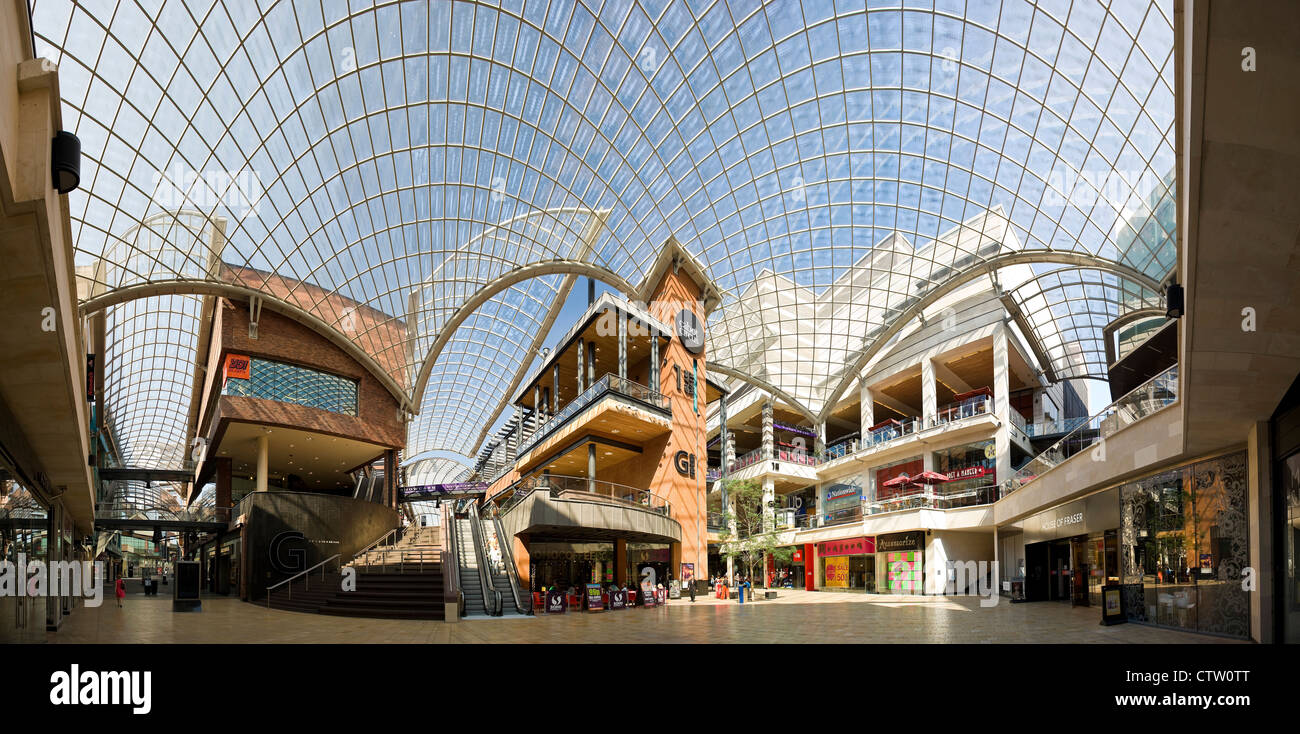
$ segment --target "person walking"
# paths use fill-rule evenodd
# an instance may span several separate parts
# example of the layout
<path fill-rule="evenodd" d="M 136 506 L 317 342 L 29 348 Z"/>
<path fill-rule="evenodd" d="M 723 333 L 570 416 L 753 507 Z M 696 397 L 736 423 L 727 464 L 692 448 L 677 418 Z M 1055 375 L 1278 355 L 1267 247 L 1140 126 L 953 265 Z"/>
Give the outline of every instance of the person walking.
<path fill-rule="evenodd" d="M 115 595 L 117 602 L 117 606 L 122 609 L 123 606 L 123 600 L 125 596 L 124 580 L 119 577 L 115 583 Z"/>

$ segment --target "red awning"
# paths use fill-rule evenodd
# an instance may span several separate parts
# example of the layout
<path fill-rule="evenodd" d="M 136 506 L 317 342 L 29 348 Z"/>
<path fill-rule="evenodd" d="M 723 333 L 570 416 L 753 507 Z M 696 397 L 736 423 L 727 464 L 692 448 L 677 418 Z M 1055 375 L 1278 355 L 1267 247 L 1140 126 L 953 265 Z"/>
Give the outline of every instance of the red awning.
<path fill-rule="evenodd" d="M 913 479 L 905 473 L 904 473 L 894 478 L 886 481 L 880 485 L 884 487 L 896 487 L 905 486 L 912 483 Z"/>
<path fill-rule="evenodd" d="M 891 425 L 899 426 L 902 423 L 896 419 L 887 419 L 870 427 L 868 430 L 872 431 Z"/>
<path fill-rule="evenodd" d="M 950 481 L 950 477 L 941 473 L 930 471 L 923 471 L 913 478 L 913 481 L 918 483 L 935 484 Z"/>

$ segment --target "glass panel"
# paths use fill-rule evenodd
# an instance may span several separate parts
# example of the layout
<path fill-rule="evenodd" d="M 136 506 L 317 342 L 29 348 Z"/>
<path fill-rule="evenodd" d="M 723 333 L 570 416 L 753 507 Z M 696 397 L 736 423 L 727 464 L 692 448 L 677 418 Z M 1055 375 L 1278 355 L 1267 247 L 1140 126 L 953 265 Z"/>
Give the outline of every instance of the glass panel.
<path fill-rule="evenodd" d="M 357 416 L 357 381 L 307 368 L 263 359 L 252 358 L 249 379 L 228 379 L 223 389 L 224 395 L 260 398 L 301 405 L 353 416 Z"/>

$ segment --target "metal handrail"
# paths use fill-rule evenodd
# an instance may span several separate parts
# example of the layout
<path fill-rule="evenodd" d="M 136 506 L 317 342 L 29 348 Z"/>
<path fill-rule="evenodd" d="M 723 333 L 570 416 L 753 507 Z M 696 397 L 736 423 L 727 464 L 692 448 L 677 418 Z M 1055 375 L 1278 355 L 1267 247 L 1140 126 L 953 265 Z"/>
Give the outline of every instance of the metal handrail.
<path fill-rule="evenodd" d="M 502 616 L 502 597 L 500 593 L 491 582 L 491 578 L 486 566 L 486 550 L 482 535 L 481 520 L 477 512 L 471 512 L 466 520 L 470 525 L 472 540 L 475 546 L 475 551 L 478 563 L 477 567 L 485 605 L 485 611 L 492 616 Z M 491 606 L 489 600 L 494 600 Z"/>
<path fill-rule="evenodd" d="M 336 554 L 315 565 L 289 578 L 275 584 L 267 587 L 267 607 L 270 608 L 271 602 L 271 592 L 283 585 L 288 584 L 300 577 L 332 561 L 340 558 L 342 554 Z M 288 591 L 288 597 L 291 601 L 292 586 L 290 585 Z M 306 581 L 305 589 L 309 588 L 309 577 Z M 324 578 L 324 572 L 322 572 L 322 578 Z"/>
<path fill-rule="evenodd" d="M 601 496 L 606 496 L 634 506 L 646 507 L 653 511 L 667 515 L 671 515 L 671 505 L 666 499 L 648 490 L 603 480 L 594 480 L 586 477 L 554 475 L 532 476 L 517 481 L 492 497 L 488 502 L 499 502 L 500 512 L 505 513 L 518 504 L 535 490 L 546 489 L 554 496 L 563 491 L 587 492 Z M 503 502 L 498 501 L 501 496 L 513 491 L 512 496 Z"/>
<path fill-rule="evenodd" d="M 522 456 L 553 431 L 582 410 L 596 402 L 598 398 L 607 393 L 613 392 L 642 402 L 664 411 L 670 410 L 670 405 L 667 399 L 662 393 L 628 379 L 610 373 L 606 373 L 556 414 L 550 416 L 518 450 L 517 455 Z"/>
<path fill-rule="evenodd" d="M 453 506 L 448 527 L 449 532 L 444 534 L 448 544 L 451 557 L 449 561 L 452 565 L 444 565 L 444 576 L 449 579 L 454 579 L 455 589 L 457 593 L 458 611 L 458 616 L 462 617 L 466 616 L 465 604 L 463 591 L 460 587 L 459 565 L 460 561 L 459 534 L 456 524 L 457 520 Z"/>
<path fill-rule="evenodd" d="M 392 529 L 357 553 L 353 555 L 349 563 L 354 562 L 363 555 L 378 546 L 389 537 L 402 530 L 402 526 Z M 401 539 L 395 538 L 394 543 Z"/>

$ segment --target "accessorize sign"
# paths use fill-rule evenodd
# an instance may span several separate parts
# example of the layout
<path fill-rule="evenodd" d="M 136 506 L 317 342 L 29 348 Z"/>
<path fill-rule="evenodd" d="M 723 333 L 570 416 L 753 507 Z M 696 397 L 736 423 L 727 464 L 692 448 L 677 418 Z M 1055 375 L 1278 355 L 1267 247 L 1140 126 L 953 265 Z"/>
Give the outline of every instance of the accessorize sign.
<path fill-rule="evenodd" d="M 586 604 L 589 611 L 599 611 L 604 609 L 600 584 L 586 584 L 586 590 L 587 600 Z"/>
<path fill-rule="evenodd" d="M 876 552 L 875 538 L 865 536 L 861 537 L 841 540 L 826 541 L 818 544 L 818 554 L 822 557 L 859 555 L 872 554 Z"/>
<path fill-rule="evenodd" d="M 912 531 L 908 532 L 898 533 L 876 536 L 876 552 L 886 553 L 896 551 L 920 551 L 925 549 L 925 536 L 924 531 Z"/>

